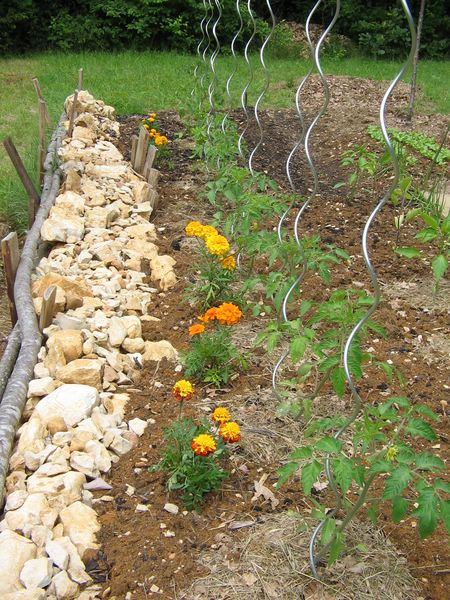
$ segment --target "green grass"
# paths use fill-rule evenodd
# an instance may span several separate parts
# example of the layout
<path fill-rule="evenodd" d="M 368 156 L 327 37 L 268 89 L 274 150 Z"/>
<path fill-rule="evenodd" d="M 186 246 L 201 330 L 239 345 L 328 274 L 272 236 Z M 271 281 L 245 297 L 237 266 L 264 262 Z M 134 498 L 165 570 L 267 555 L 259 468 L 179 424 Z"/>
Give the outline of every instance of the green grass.
<path fill-rule="evenodd" d="M 61 54 L 40 54 L 25 58 L 0 59 L 0 140 L 11 135 L 31 175 L 36 178 L 36 166 L 38 122 L 36 100 L 31 78 L 38 77 L 54 123 L 59 119 L 65 97 L 71 93 L 76 85 L 78 67 L 84 67 L 84 87 L 97 97 L 114 106 L 119 114 L 143 113 L 147 111 L 182 107 L 193 86 L 192 70 L 197 58 L 187 55 L 151 52 L 141 53 L 131 52 L 119 53 Z M 309 68 L 306 60 L 267 59 L 271 74 L 271 86 L 264 102 L 264 107 L 293 107 L 295 90 L 299 81 Z M 418 106 L 430 112 L 450 113 L 450 99 L 448 85 L 450 71 L 449 62 L 421 61 L 419 69 L 418 81 L 423 93 Z M 2 146 L 0 152 L 0 215 L 16 227 L 25 226 L 26 197 Z M 390 80 L 398 71 L 400 63 L 352 58 L 337 61 L 324 59 L 323 66 L 326 73 Z M 217 61 L 219 101 L 223 91 L 223 83 L 233 67 L 232 57 L 226 57 Z M 247 78 L 247 67 L 241 60 L 232 88 L 233 101 L 238 106 L 240 92 Z M 255 67 L 255 79 L 249 91 L 249 101 L 253 103 L 265 81 L 256 56 L 251 59 Z"/>

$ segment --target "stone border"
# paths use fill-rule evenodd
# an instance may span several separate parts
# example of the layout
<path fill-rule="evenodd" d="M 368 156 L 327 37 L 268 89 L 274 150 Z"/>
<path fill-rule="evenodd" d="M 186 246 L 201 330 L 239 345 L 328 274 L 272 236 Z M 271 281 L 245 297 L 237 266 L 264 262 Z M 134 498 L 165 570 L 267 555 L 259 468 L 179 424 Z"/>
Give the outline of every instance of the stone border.
<path fill-rule="evenodd" d="M 93 491 L 112 489 L 103 478 L 114 462 L 137 445 L 138 439 L 153 420 L 132 419 L 127 423 L 123 418 L 129 396 L 124 392 L 146 360 L 177 359 L 177 352 L 168 341 L 149 342 L 142 339 L 142 322 L 157 319 L 147 314 L 154 295 L 166 291 L 176 283 L 173 257 L 158 255 L 156 228 L 149 221 L 157 195 L 154 189 L 135 172 L 112 143 L 120 131 L 112 109 L 83 90 L 76 100 L 77 117 L 72 137 L 64 140 L 59 152 L 65 179 L 62 189 L 41 228 L 41 238 L 54 246 L 48 256 L 41 259 L 32 278 L 32 296 L 35 310 L 39 315 L 43 294 L 49 285 L 56 285 L 56 314 L 51 325 L 44 331 L 46 342 L 41 346 L 40 338 L 33 378 L 29 383 L 24 418 L 28 419 L 19 429 L 6 483 L 7 494 L 4 518 L 0 523 L 0 594 L 3 600 L 80 599 L 85 600 L 99 597 L 102 587 L 93 583 L 84 565 L 99 548 L 95 535 L 99 528 Z M 145 281 L 144 260 L 149 266 L 153 287 Z M 74 97 L 70 95 L 65 104 L 66 113 L 70 115 Z"/>

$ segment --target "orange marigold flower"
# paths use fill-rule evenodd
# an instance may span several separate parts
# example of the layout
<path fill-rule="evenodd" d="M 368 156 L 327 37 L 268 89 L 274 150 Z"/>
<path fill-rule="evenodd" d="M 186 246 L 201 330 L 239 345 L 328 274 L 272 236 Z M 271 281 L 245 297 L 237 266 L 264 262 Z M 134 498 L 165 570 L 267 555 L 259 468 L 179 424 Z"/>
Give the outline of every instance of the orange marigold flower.
<path fill-rule="evenodd" d="M 166 136 L 162 135 L 156 135 L 155 137 L 155 141 L 156 145 L 164 145 L 168 143 L 168 139 Z"/>
<path fill-rule="evenodd" d="M 229 270 L 231 271 L 235 270 L 236 266 L 236 262 L 233 256 L 229 256 L 225 258 L 221 260 L 221 262 L 223 269 Z"/>
<path fill-rule="evenodd" d="M 172 389 L 172 393 L 177 400 L 181 401 L 186 400 L 190 400 L 192 397 L 194 392 L 194 388 L 191 382 L 187 380 L 178 380 L 174 385 Z"/>
<path fill-rule="evenodd" d="M 227 408 L 221 407 L 217 407 L 214 411 L 212 415 L 212 420 L 218 423 L 223 424 L 229 421 L 230 421 L 231 417 L 229 412 Z"/>
<path fill-rule="evenodd" d="M 188 331 L 190 337 L 203 333 L 205 330 L 205 326 L 202 324 L 195 324 L 191 326 L 190 326 Z"/>
<path fill-rule="evenodd" d="M 185 228 L 186 234 L 189 236 L 197 237 L 201 237 L 201 234 L 204 227 L 199 221 L 193 221 L 189 223 L 188 223 Z"/>
<path fill-rule="evenodd" d="M 211 236 L 218 235 L 218 232 L 216 228 L 210 225 L 204 225 L 201 234 L 198 236 L 201 237 L 206 243 L 207 238 Z"/>
<path fill-rule="evenodd" d="M 155 121 L 155 117 L 151 117 L 151 115 L 148 119 L 149 122 L 151 123 Z"/>
<path fill-rule="evenodd" d="M 242 317 L 242 313 L 238 306 L 232 303 L 222 303 L 216 310 L 216 317 L 220 324 L 225 325 L 233 325 L 239 322 L 240 318 Z"/>
<path fill-rule="evenodd" d="M 220 426 L 219 433 L 222 438 L 225 442 L 232 443 L 238 442 L 241 436 L 239 424 L 230 421 L 225 423 Z"/>
<path fill-rule="evenodd" d="M 229 241 L 223 236 L 218 234 L 216 235 L 212 235 L 207 237 L 205 241 L 206 242 L 206 246 L 209 252 L 214 255 L 221 256 L 227 254 L 230 248 Z"/>
<path fill-rule="evenodd" d="M 214 453 L 217 447 L 216 442 L 212 436 L 208 434 L 201 434 L 191 440 L 191 447 L 196 455 L 207 456 L 210 454 Z"/>
<path fill-rule="evenodd" d="M 207 310 L 204 314 L 204 315 L 199 316 L 198 319 L 204 323 L 207 323 L 211 321 L 216 319 L 216 316 L 217 308 L 213 307 Z"/>

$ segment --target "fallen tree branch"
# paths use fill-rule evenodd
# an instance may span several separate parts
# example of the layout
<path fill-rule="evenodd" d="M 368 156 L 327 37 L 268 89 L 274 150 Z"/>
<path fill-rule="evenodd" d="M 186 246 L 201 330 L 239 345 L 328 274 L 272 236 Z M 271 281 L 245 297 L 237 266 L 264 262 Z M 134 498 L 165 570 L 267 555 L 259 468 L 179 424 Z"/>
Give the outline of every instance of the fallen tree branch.
<path fill-rule="evenodd" d="M 34 269 L 36 260 L 41 228 L 59 191 L 61 175 L 57 160 L 57 151 L 61 144 L 62 138 L 65 131 L 62 124 L 66 118 L 63 114 L 51 140 L 46 157 L 44 183 L 41 196 L 41 203 L 34 222 L 27 235 L 18 267 L 14 287 L 14 293 L 20 329 L 23 333 L 20 351 L 13 371 L 7 384 L 0 406 L 0 506 L 2 506 L 5 492 L 5 482 L 8 471 L 9 460 L 16 432 L 18 428 L 27 397 L 28 385 L 33 376 L 33 371 L 41 345 L 42 335 L 39 329 L 31 293 L 31 276 Z"/>
<path fill-rule="evenodd" d="M 0 362 L 0 404 L 9 378 L 13 369 L 19 350 L 21 342 L 21 332 L 18 324 L 16 324 L 12 331 L 9 333 L 7 344 Z"/>

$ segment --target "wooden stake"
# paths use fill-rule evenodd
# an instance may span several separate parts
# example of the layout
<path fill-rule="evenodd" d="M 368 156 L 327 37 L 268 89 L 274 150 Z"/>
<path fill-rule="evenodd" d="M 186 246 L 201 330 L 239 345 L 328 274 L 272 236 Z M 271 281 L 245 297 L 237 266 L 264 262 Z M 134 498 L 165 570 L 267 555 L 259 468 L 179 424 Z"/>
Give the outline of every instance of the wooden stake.
<path fill-rule="evenodd" d="M 78 98 L 78 94 L 79 90 L 77 89 L 76 89 L 74 94 L 72 108 L 70 116 L 70 120 L 69 124 L 68 135 L 70 137 L 72 137 L 74 127 L 74 123 L 76 114 L 76 106 Z"/>
<path fill-rule="evenodd" d="M 45 291 L 43 295 L 41 311 L 39 321 L 39 327 L 41 332 L 51 324 L 53 319 L 56 296 L 57 289 L 55 285 L 50 285 Z"/>
<path fill-rule="evenodd" d="M 4 268 L 10 312 L 12 325 L 14 326 L 17 321 L 17 315 L 14 297 L 14 285 L 15 277 L 20 258 L 18 239 L 17 232 L 10 232 L 1 242 L 1 250 Z"/>
<path fill-rule="evenodd" d="M 148 148 L 147 156 L 144 165 L 142 173 L 143 177 L 147 179 L 148 176 L 152 167 L 156 154 L 157 150 L 155 146 L 151 143 Z"/>
<path fill-rule="evenodd" d="M 37 78 L 33 78 L 32 81 L 34 87 L 38 98 L 38 102 L 40 100 L 44 100 L 40 87 L 39 83 Z M 45 117 L 47 124 L 50 128 L 52 127 L 52 123 L 48 110 L 47 105 L 45 105 Z"/>
<path fill-rule="evenodd" d="M 35 215 L 40 205 L 40 197 L 34 186 L 32 181 L 27 172 L 11 138 L 9 136 L 2 142 L 23 184 L 29 199 L 28 216 L 29 214 L 29 227 L 33 224 Z"/>
<path fill-rule="evenodd" d="M 138 138 L 136 135 L 132 135 L 131 138 L 131 154 L 130 161 L 133 168 L 134 166 Z"/>
<path fill-rule="evenodd" d="M 82 90 L 83 88 L 83 68 L 80 68 L 78 71 L 78 90 Z"/>
<path fill-rule="evenodd" d="M 39 183 L 41 186 L 43 181 L 44 175 L 44 164 L 46 149 L 46 121 L 45 117 L 46 111 L 46 105 L 44 100 L 40 99 L 38 100 L 39 106 L 39 136 L 38 159 L 38 165 Z"/>
<path fill-rule="evenodd" d="M 148 175 L 147 180 L 151 187 L 155 189 L 156 189 L 158 182 L 160 174 L 159 170 L 152 168 L 151 168 Z"/>
<path fill-rule="evenodd" d="M 142 173 L 142 171 L 144 164 L 145 157 L 147 149 L 148 139 L 148 135 L 147 130 L 143 127 L 141 127 L 139 133 L 136 151 L 134 166 L 134 170 L 138 173 Z"/>

